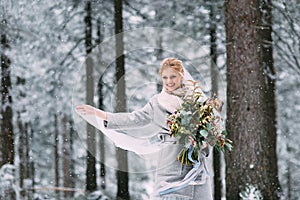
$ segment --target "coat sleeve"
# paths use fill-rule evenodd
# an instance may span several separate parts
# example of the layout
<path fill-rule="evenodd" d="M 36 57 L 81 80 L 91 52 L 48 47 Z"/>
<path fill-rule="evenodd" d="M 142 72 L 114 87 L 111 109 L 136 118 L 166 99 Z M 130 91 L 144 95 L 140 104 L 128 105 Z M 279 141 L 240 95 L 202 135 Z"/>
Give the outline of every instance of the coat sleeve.
<path fill-rule="evenodd" d="M 210 153 L 210 150 L 208 145 L 206 148 L 205 146 L 204 150 L 203 148 L 201 152 L 205 157 L 208 157 Z"/>
<path fill-rule="evenodd" d="M 138 128 L 146 125 L 152 122 L 153 120 L 153 102 L 151 97 L 151 100 L 142 108 L 129 113 L 115 113 L 107 112 L 107 120 L 104 124 L 105 127 L 109 129 L 118 129 L 116 130 L 125 129 L 129 129 Z"/>

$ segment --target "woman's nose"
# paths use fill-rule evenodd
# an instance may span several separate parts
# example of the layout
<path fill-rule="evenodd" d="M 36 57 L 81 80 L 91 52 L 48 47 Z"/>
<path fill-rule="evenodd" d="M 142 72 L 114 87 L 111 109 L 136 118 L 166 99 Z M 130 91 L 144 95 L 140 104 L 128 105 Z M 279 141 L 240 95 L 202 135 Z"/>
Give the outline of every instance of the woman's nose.
<path fill-rule="evenodd" d="M 172 83 L 172 79 L 170 78 L 168 78 L 167 81 L 167 83 Z"/>

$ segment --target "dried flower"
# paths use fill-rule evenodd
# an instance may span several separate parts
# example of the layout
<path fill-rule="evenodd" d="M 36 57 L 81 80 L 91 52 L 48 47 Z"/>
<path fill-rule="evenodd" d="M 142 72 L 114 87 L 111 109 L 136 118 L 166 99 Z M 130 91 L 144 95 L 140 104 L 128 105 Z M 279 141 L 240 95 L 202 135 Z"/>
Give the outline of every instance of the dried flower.
<path fill-rule="evenodd" d="M 205 142 L 214 147 L 218 150 L 224 152 L 232 149 L 232 141 L 226 138 L 227 133 L 223 126 L 223 119 L 216 113 L 221 109 L 223 104 L 220 100 L 215 97 L 209 98 L 206 101 L 202 102 L 200 100 L 203 95 L 199 92 L 197 90 L 199 87 L 195 81 L 191 81 L 193 88 L 192 93 L 186 96 L 183 100 L 181 107 L 172 114 L 168 116 L 167 120 L 170 130 L 170 135 L 174 137 L 191 136 L 195 140 L 197 145 L 193 152 L 192 157 L 197 158 L 198 153 L 202 148 L 202 143 Z M 185 146 L 178 156 L 178 159 L 181 163 L 186 164 L 193 164 L 188 160 L 187 151 L 188 151 Z M 187 138 L 185 142 L 188 142 Z"/>

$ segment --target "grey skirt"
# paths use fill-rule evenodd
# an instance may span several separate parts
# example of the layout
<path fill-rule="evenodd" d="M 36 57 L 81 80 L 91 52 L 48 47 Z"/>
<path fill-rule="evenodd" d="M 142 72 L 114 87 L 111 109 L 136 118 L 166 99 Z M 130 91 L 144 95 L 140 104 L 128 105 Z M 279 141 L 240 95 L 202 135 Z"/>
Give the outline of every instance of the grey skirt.
<path fill-rule="evenodd" d="M 213 200 L 212 193 L 211 185 L 210 181 L 210 177 L 204 173 L 201 175 L 205 177 L 198 177 L 199 179 L 203 178 L 204 182 L 204 183 L 197 185 L 190 185 L 175 192 L 168 194 L 162 195 L 158 195 L 157 192 L 156 193 L 151 199 L 152 200 Z M 192 166 L 190 165 L 186 165 L 182 166 L 180 162 L 176 161 L 170 165 L 166 166 L 162 169 L 157 171 L 157 174 L 156 187 L 154 191 L 159 191 L 159 186 L 161 181 L 171 182 L 175 181 L 182 180 L 189 171 L 191 170 Z"/>

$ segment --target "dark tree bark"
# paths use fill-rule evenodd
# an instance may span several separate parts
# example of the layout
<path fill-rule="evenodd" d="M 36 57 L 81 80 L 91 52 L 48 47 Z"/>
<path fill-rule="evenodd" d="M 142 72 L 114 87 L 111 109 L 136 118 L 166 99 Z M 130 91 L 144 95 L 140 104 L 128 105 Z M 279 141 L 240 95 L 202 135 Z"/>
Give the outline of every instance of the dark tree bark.
<path fill-rule="evenodd" d="M 211 69 L 211 95 L 214 96 L 218 96 L 218 88 L 219 76 L 219 72 L 217 64 L 217 48 L 216 39 L 217 41 L 216 34 L 216 18 L 215 16 L 216 14 L 214 9 L 215 5 L 211 3 L 210 6 L 210 49 Z M 213 158 L 214 178 L 214 199 L 221 199 L 222 195 L 222 190 L 221 169 L 221 159 L 219 151 L 218 153 L 214 148 L 213 154 Z"/>
<path fill-rule="evenodd" d="M 116 75 L 115 73 L 117 90 L 116 93 L 116 112 L 126 112 L 126 100 L 125 87 L 126 89 L 125 82 L 125 65 L 124 50 L 123 33 L 122 35 L 123 29 L 122 4 L 122 0 L 114 0 L 114 12 L 115 10 L 114 17 L 115 23 L 116 45 Z M 128 166 L 128 162 L 127 153 L 124 149 L 117 148 L 116 152 L 117 152 L 118 167 L 117 174 L 117 182 L 118 186 L 117 193 L 117 199 L 123 200 L 126 199 L 126 200 L 130 198 L 129 193 L 129 187 Z"/>
<path fill-rule="evenodd" d="M 1 30 L 1 48 L 0 47 L 1 53 L 1 92 L 1 116 L 2 114 L 1 123 L 1 131 L 0 140 L 1 144 L 0 159 L 0 167 L 7 163 L 14 164 L 14 142 L 13 121 L 12 102 L 11 89 L 12 87 L 11 82 L 10 67 L 11 61 L 6 54 L 8 49 L 9 49 L 9 45 L 6 33 Z M 1 29 L 5 26 L 7 22 L 4 19 L 2 22 Z"/>
<path fill-rule="evenodd" d="M 24 186 L 24 180 L 27 173 L 25 172 L 27 171 L 26 164 L 28 161 L 27 162 L 26 151 L 27 146 L 26 143 L 26 139 L 27 141 L 26 135 L 25 128 L 22 122 L 20 117 L 20 113 L 18 113 L 17 121 L 19 133 L 19 142 L 18 147 L 19 161 L 19 177 L 20 193 L 21 198 L 24 199 L 26 195 L 26 192 Z"/>
<path fill-rule="evenodd" d="M 1 114 L 0 127 L 1 125 L 0 136 L 0 168 L 5 164 L 9 164 L 14 165 L 14 143 L 13 120 L 12 102 L 11 89 L 12 87 L 11 82 L 10 67 L 11 61 L 6 52 L 10 49 L 9 45 L 8 36 L 6 32 L 7 28 L 7 21 L 2 19 L 0 26 L 0 46 L 1 78 L 1 84 L 0 88 L 1 102 L 1 108 L 0 110 Z M 12 199 L 12 200 L 16 198 L 15 193 L 11 187 L 5 193 L 3 197 L 6 199 Z"/>
<path fill-rule="evenodd" d="M 60 176 L 59 171 L 59 163 L 60 158 L 59 154 L 59 136 L 58 121 L 57 117 L 58 118 L 56 114 L 54 114 L 54 147 L 54 165 L 55 183 L 55 187 L 59 187 L 60 184 L 59 183 Z M 56 198 L 60 199 L 60 191 L 58 190 L 56 190 Z"/>
<path fill-rule="evenodd" d="M 75 172 L 74 159 L 72 155 L 74 155 L 74 150 L 73 146 L 74 140 L 74 131 L 75 133 L 74 127 L 73 120 L 69 119 L 69 141 L 70 157 L 70 175 L 71 177 L 70 182 L 70 186 L 71 188 L 75 188 L 75 176 L 76 176 Z M 71 192 L 71 196 L 73 197 L 74 196 L 74 192 Z"/>
<path fill-rule="evenodd" d="M 160 63 L 163 59 L 163 51 L 162 42 L 163 38 L 162 34 L 160 34 L 156 36 L 157 40 L 156 41 L 159 48 L 155 50 L 155 54 L 156 58 L 159 62 Z M 162 9 L 164 9 L 161 7 L 157 7 L 155 11 L 156 13 L 155 17 L 155 21 L 160 22 L 162 21 L 162 18 L 161 13 L 163 13 Z M 163 87 L 162 82 L 159 80 L 156 85 L 157 91 L 157 93 L 161 92 Z M 159 68 L 157 68 L 157 74 L 159 74 Z"/>
<path fill-rule="evenodd" d="M 19 179 L 20 191 L 20 195 L 22 199 L 26 199 L 27 193 L 28 193 L 24 187 L 24 179 L 28 179 L 29 177 L 29 170 L 28 166 L 29 160 L 29 156 L 28 135 L 28 123 L 23 123 L 22 119 L 21 118 L 21 112 L 26 112 L 25 108 L 22 110 L 17 112 L 17 117 L 18 135 L 19 141 L 17 149 L 18 149 L 19 161 Z M 26 81 L 25 80 L 24 78 L 18 77 L 17 78 L 16 84 L 19 85 L 24 85 Z M 19 91 L 21 92 L 17 95 L 22 98 L 26 96 L 25 91 Z"/>
<path fill-rule="evenodd" d="M 88 0 L 86 2 L 85 8 L 86 12 L 85 21 L 85 42 L 86 54 L 87 58 L 86 59 L 86 103 L 93 106 L 94 91 L 93 68 L 93 61 L 91 57 L 89 57 L 89 55 L 92 51 L 92 11 L 91 2 L 92 1 Z M 88 124 L 87 125 L 87 157 L 86 180 L 86 190 L 89 192 L 95 191 L 97 189 L 96 174 L 96 161 L 95 157 L 96 149 L 95 151 L 96 146 L 95 141 L 95 129 L 92 125 Z"/>
<path fill-rule="evenodd" d="M 34 162 L 32 156 L 32 150 L 31 148 L 33 143 L 34 137 L 34 132 L 31 123 L 28 123 L 28 129 L 27 127 L 28 133 L 27 144 L 25 144 L 29 147 L 27 147 L 28 151 L 28 159 L 26 160 L 30 161 L 27 163 L 28 174 L 27 175 L 31 180 L 32 182 L 31 187 L 33 188 L 35 188 L 35 171 Z M 28 194 L 29 199 L 33 199 L 33 198 L 35 191 L 34 189 Z"/>
<path fill-rule="evenodd" d="M 163 53 L 162 40 L 162 36 L 160 36 L 162 35 L 158 36 L 158 40 L 157 42 L 159 47 L 160 48 L 155 51 L 157 60 L 161 62 L 163 59 Z M 162 91 L 163 86 L 160 80 L 159 82 L 158 80 L 157 85 L 157 91 L 158 93 Z M 159 67 L 157 70 L 157 75 L 159 72 Z"/>
<path fill-rule="evenodd" d="M 292 188 L 293 188 L 292 184 L 291 169 L 290 171 L 291 164 L 292 163 L 288 162 L 287 171 L 287 192 L 288 190 L 287 194 L 288 192 L 287 196 L 288 198 L 286 199 L 291 200 L 292 198 Z"/>
<path fill-rule="evenodd" d="M 62 135 L 63 139 L 62 146 L 62 153 L 63 171 L 63 186 L 66 188 L 70 188 L 72 187 L 71 180 L 72 176 L 71 171 L 71 166 L 70 168 L 71 162 L 71 158 L 69 142 L 70 140 L 68 128 L 68 122 L 66 114 L 63 114 L 62 119 Z M 67 198 L 67 199 L 72 197 L 73 193 L 73 192 L 68 191 L 64 191 L 64 197 Z"/>
<path fill-rule="evenodd" d="M 272 29 L 271 18 L 271 2 L 262 0 L 248 1 L 243 1 L 227 0 L 225 4 L 227 52 L 227 129 L 229 133 L 229 138 L 232 138 L 234 142 L 234 150 L 226 156 L 227 165 L 226 176 L 226 195 L 227 199 L 238 199 L 239 193 L 245 189 L 247 183 L 257 187 L 265 199 L 279 199 L 279 193 L 280 188 L 278 179 L 278 175 L 276 149 L 276 127 L 275 88 L 274 71 L 272 53 L 272 42 L 271 33 Z"/>
<path fill-rule="evenodd" d="M 105 146 L 104 135 L 100 130 L 99 139 L 99 145 L 100 163 L 100 185 L 102 189 L 105 189 L 106 188 L 105 175 Z M 98 108 L 103 110 L 104 109 L 103 100 L 103 87 L 102 76 L 101 76 L 98 81 L 97 87 L 98 101 Z M 101 25 L 101 21 L 99 19 L 97 22 L 97 45 L 101 45 L 100 44 L 102 41 Z M 102 58 L 101 56 L 102 52 L 100 51 L 101 49 L 99 48 L 99 56 L 98 56 L 100 64 L 102 62 Z"/>
<path fill-rule="evenodd" d="M 101 160 L 100 167 L 100 180 L 101 188 L 104 189 L 106 188 L 105 175 L 106 171 L 105 170 L 105 146 L 104 135 L 100 130 L 99 139 L 99 144 L 100 162 Z M 98 107 L 99 109 L 103 109 L 103 95 L 102 88 L 103 90 L 102 78 L 100 78 L 98 82 L 98 88 L 97 86 L 98 94 L 98 98 L 99 96 L 98 103 Z"/>
<path fill-rule="evenodd" d="M 25 174 L 25 178 L 29 180 L 32 180 L 32 185 L 34 181 L 32 173 L 34 173 L 31 170 L 31 162 L 33 162 L 31 157 L 30 154 L 31 152 L 32 154 L 30 147 L 31 147 L 30 140 L 30 127 L 29 123 L 26 122 L 24 125 L 25 143 L 25 148 L 24 152 L 25 160 L 25 169 L 26 167 Z M 26 194 L 27 199 L 33 199 L 32 192 L 31 190 L 28 191 L 27 189 Z"/>

